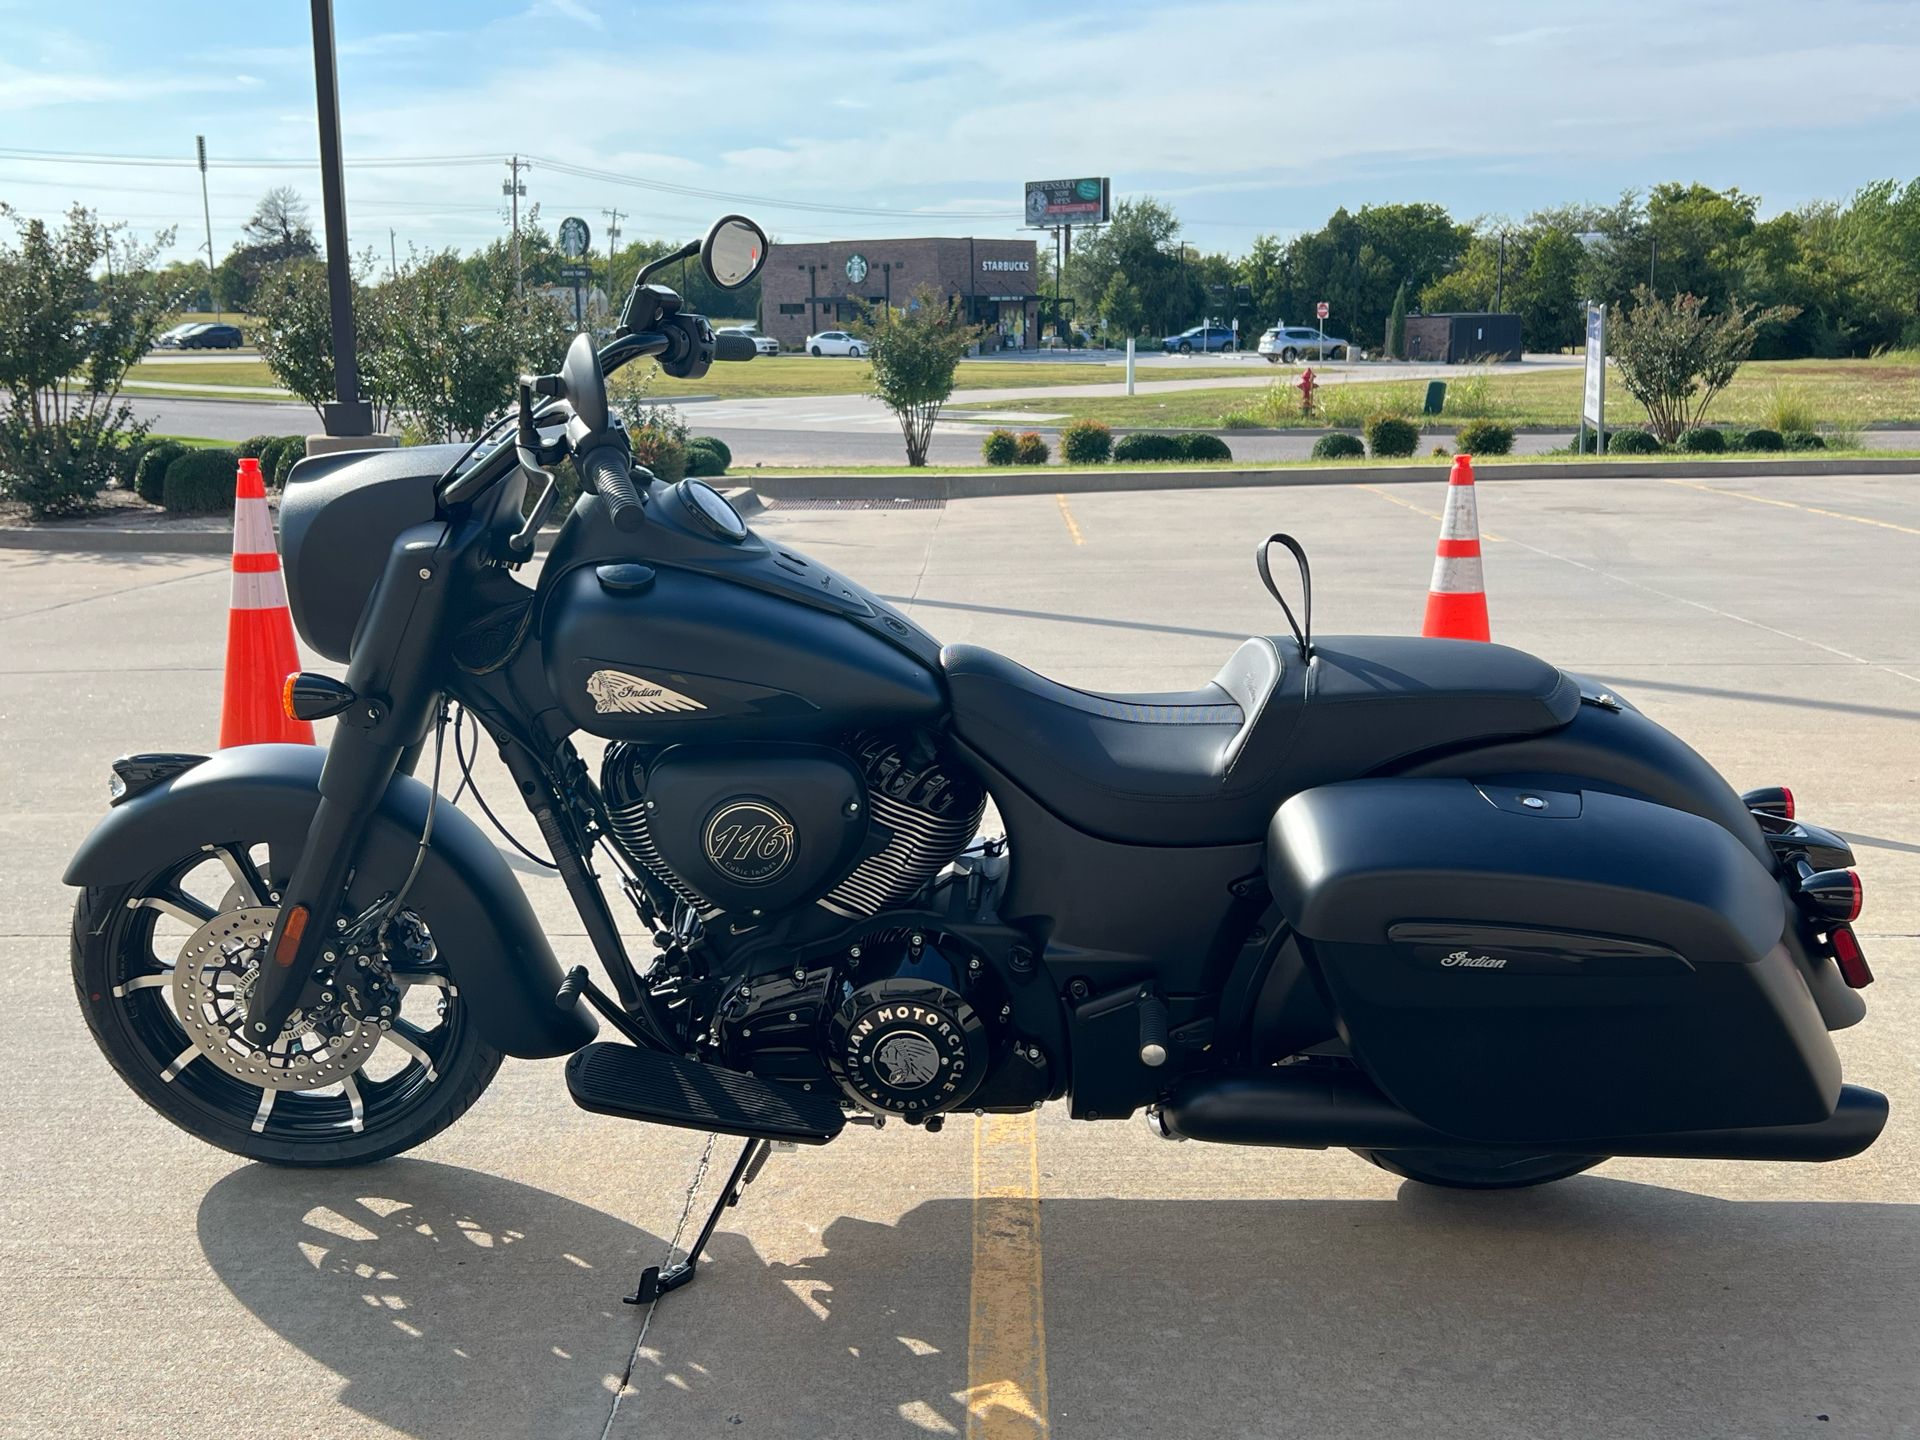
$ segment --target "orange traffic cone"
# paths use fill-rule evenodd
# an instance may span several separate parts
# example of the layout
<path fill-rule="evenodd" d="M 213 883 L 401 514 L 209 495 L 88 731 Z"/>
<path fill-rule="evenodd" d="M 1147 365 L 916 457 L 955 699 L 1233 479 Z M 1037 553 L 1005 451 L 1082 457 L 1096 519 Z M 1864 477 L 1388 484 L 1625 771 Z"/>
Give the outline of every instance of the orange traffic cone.
<path fill-rule="evenodd" d="M 1453 461 L 1423 627 L 1422 636 L 1488 641 L 1490 634 L 1470 455 L 1460 454 Z"/>
<path fill-rule="evenodd" d="M 236 490 L 230 615 L 219 746 L 223 748 L 256 743 L 315 743 L 312 723 L 291 719 L 282 708 L 281 697 L 286 677 L 301 667 L 258 460 L 244 457 L 239 463 Z"/>

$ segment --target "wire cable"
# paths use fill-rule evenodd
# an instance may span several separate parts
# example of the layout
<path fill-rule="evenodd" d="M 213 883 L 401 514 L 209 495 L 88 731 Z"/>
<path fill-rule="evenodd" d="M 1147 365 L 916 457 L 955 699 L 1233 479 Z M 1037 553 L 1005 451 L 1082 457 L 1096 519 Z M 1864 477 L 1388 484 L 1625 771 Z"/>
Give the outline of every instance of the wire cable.
<path fill-rule="evenodd" d="M 507 830 L 485 801 L 471 773 L 471 761 L 465 753 L 462 738 L 466 709 L 462 706 L 460 715 L 456 722 L 454 735 L 456 756 L 461 767 L 463 778 L 461 790 L 456 792 L 456 802 L 460 793 L 470 789 L 482 811 L 500 834 L 524 857 L 543 868 L 557 871 L 560 867 L 554 862 L 540 857 L 532 852 Z"/>

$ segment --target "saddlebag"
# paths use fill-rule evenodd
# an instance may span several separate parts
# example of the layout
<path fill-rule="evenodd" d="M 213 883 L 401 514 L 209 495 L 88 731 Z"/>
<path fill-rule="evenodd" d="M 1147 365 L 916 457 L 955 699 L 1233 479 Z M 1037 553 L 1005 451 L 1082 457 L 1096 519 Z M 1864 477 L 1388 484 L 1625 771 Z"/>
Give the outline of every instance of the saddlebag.
<path fill-rule="evenodd" d="M 1296 794 L 1278 810 L 1268 836 L 1268 884 L 1331 1000 L 1354 1058 L 1394 1103 L 1438 1131 L 1481 1141 L 1539 1141 L 1822 1122 L 1832 1115 L 1840 1093 L 1840 1064 L 1808 989 L 1782 941 L 1787 903 L 1778 881 L 1724 827 L 1689 813 L 1611 793 L 1534 790 L 1464 780 L 1375 778 L 1320 787 Z"/>

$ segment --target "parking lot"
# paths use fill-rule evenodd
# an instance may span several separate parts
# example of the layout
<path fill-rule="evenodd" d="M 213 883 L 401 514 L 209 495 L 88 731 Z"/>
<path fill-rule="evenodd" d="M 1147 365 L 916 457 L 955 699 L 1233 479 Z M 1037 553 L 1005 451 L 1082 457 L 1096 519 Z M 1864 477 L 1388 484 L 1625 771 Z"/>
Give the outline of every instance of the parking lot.
<path fill-rule="evenodd" d="M 1888 477 L 1490 481 L 1478 489 L 1494 637 L 1616 686 L 1744 787 L 1788 783 L 1805 816 L 1852 837 L 1867 893 L 1860 931 L 1876 974 L 1866 1023 L 1837 1037 L 1850 1080 L 1888 1092 L 1895 1112 L 1884 1139 L 1862 1157 L 1826 1167 L 1622 1160 L 1537 1191 L 1477 1195 L 1402 1182 L 1349 1154 L 1165 1144 L 1140 1124 L 956 1119 L 942 1134 L 853 1128 L 826 1150 L 779 1154 L 723 1225 L 699 1282 L 644 1311 L 619 1303 L 680 1225 L 706 1139 L 577 1111 L 553 1062 L 509 1062 L 473 1112 L 412 1155 L 365 1170 L 305 1173 L 259 1167 L 198 1144 L 146 1109 L 107 1068 L 80 1021 L 68 975 L 65 861 L 105 807 L 108 763 L 123 751 L 209 749 L 217 731 L 228 578 L 223 558 L 0 552 L 0 1025 L 10 1073 L 0 1095 L 0 1435 L 792 1436 L 1895 1437 L 1920 1431 L 1920 600 L 1920 482 Z M 1257 539 L 1290 530 L 1314 557 L 1317 632 L 1413 631 L 1419 627 L 1443 486 L 1361 485 L 1023 497 L 894 510 L 773 509 L 754 522 L 901 603 L 940 638 L 987 645 L 1066 683 L 1133 692 L 1201 684 L 1244 634 L 1285 630 L 1251 563 Z M 587 951 L 559 885 L 514 862 L 567 964 Z"/>

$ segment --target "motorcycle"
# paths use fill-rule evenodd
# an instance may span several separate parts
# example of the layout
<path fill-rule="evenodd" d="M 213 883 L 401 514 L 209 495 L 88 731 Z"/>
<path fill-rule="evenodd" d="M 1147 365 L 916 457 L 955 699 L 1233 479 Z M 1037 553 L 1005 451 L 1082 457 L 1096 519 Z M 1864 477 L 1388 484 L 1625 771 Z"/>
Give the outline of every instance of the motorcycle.
<path fill-rule="evenodd" d="M 1885 1097 L 1843 1082 L 1830 1032 L 1861 1021 L 1870 972 L 1852 927 L 1862 893 L 1845 840 L 1798 817 L 1785 787 L 1736 794 L 1704 759 L 1613 691 L 1498 644 L 1401 637 L 1314 637 L 1305 549 L 1277 534 L 1256 555 L 1287 631 L 1244 641 L 1207 685 L 1182 693 L 1116 696 L 1058 684 L 978 646 L 945 645 L 857 582 L 755 529 L 700 479 L 666 483 L 634 464 L 605 376 L 642 356 L 687 379 L 754 354 L 647 277 L 695 252 L 716 286 L 746 284 L 766 260 L 765 234 L 732 215 L 638 276 L 606 348 L 577 336 L 558 374 L 523 377 L 510 440 L 309 457 L 291 472 L 280 515 L 288 600 L 305 643 L 347 671 L 288 677 L 289 714 L 338 720 L 329 748 L 267 745 L 116 761 L 110 810 L 74 857 L 73 969 L 81 1008 L 108 1061 L 154 1109 L 206 1142 L 275 1165 L 355 1165 L 406 1151 L 457 1120 L 508 1056 L 561 1057 L 571 1097 L 588 1111 L 742 1138 L 720 1205 L 736 1200 L 774 1144 L 831 1142 L 850 1123 L 939 1129 L 949 1114 L 1018 1112 L 1063 1099 L 1081 1121 L 1145 1117 L 1167 1139 L 1355 1151 L 1395 1174 L 1434 1185 L 1502 1189 L 1556 1181 L 1614 1156 L 1826 1161 L 1861 1153 L 1886 1123 Z M 440 792 L 449 727 L 462 790 L 475 789 L 468 735 L 494 744 L 571 898 L 606 976 L 562 970 L 501 850 Z M 563 458 L 580 490 L 532 585 L 519 578 L 554 503 Z M 688 1281 L 720 1207 L 683 1264 L 644 1275 L 637 1301 Z M 1268 566 L 1278 545 L 1299 568 L 1299 617 Z M 608 893 L 635 913 L 653 953 L 630 954 Z M 574 746 L 578 731 L 608 742 L 596 775 Z M 979 833 L 990 796 L 1006 834 Z"/>

